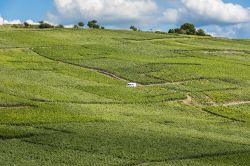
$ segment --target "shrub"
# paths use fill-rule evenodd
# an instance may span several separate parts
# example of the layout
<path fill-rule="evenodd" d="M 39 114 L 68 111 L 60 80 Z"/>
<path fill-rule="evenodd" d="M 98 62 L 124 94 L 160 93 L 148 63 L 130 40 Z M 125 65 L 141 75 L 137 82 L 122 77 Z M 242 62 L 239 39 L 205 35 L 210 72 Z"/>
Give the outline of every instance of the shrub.
<path fill-rule="evenodd" d="M 24 22 L 24 26 L 26 27 L 30 27 L 30 24 L 26 22 Z"/>
<path fill-rule="evenodd" d="M 40 22 L 39 28 L 43 29 L 48 28 L 53 28 L 55 27 L 49 24 L 50 23 Z"/>
<path fill-rule="evenodd" d="M 186 23 L 184 24 L 179 28 L 182 30 L 186 31 L 186 34 L 191 35 L 195 35 L 196 33 L 196 29 L 194 25 L 190 23 Z"/>
<path fill-rule="evenodd" d="M 78 25 L 80 27 L 84 27 L 85 23 L 84 25 L 84 22 L 79 22 Z"/>
<path fill-rule="evenodd" d="M 175 30 L 176 29 L 169 29 L 168 33 L 176 33 Z"/>
<path fill-rule="evenodd" d="M 196 30 L 196 26 L 195 28 L 194 24 L 190 23 L 186 23 L 182 25 L 181 26 L 180 28 L 170 29 L 169 29 L 168 33 L 172 33 L 183 34 L 192 35 L 205 36 L 209 36 L 211 35 L 207 35 L 205 31 L 202 29 L 200 29 Z"/>
<path fill-rule="evenodd" d="M 204 30 L 202 29 L 198 29 L 196 33 L 198 36 L 206 36 L 206 34 Z"/>
<path fill-rule="evenodd" d="M 130 29 L 134 31 L 138 31 L 138 29 L 134 26 L 130 26 Z"/>
<path fill-rule="evenodd" d="M 88 22 L 88 27 L 91 28 L 96 29 L 100 29 L 100 25 L 98 25 L 96 20 L 93 20 Z"/>

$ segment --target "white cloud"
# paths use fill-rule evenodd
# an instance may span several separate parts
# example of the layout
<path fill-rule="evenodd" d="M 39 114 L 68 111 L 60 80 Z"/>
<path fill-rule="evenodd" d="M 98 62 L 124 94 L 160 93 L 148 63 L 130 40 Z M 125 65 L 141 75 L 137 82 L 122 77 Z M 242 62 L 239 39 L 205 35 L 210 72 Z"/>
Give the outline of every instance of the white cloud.
<path fill-rule="evenodd" d="M 237 4 L 227 3 L 225 3 L 221 0 L 182 0 L 183 3 L 185 8 L 190 12 L 192 12 L 192 14 L 207 20 L 216 21 L 227 23 L 239 23 L 246 22 L 250 21 L 250 10 L 241 6 Z"/>
<path fill-rule="evenodd" d="M 151 0 L 94 0 L 54 0 L 56 8 L 56 13 L 48 13 L 48 17 L 50 21 L 58 22 L 62 22 L 62 20 L 67 21 L 67 23 L 72 23 L 72 21 L 76 21 L 82 19 L 98 19 L 105 23 L 118 23 L 122 24 L 126 22 L 140 22 L 140 23 L 148 21 L 150 16 L 152 18 L 152 13 L 157 12 L 157 5 L 155 1 Z"/>
<path fill-rule="evenodd" d="M 170 15 L 162 14 L 166 17 L 165 20 L 171 19 L 169 20 L 172 22 L 185 22 L 191 20 L 196 23 L 199 24 L 207 25 L 212 24 L 236 24 L 250 22 L 250 12 L 249 8 L 245 8 L 237 4 L 227 3 L 223 2 L 223 0 L 181 0 L 179 6 L 175 9 L 168 9 L 164 12 L 168 14 L 170 10 L 172 14 L 173 12 L 174 17 Z"/>
<path fill-rule="evenodd" d="M 204 28 L 211 34 L 214 36 L 226 37 L 235 38 L 250 38 L 250 7 L 244 7 L 238 4 L 226 3 L 222 0 L 178 0 L 180 1 L 175 1 L 177 5 L 174 7 L 167 9 L 163 12 L 161 20 L 165 21 L 167 23 L 175 24 L 179 25 L 185 22 L 189 22 L 193 23 L 197 26 L 200 26 Z"/>
<path fill-rule="evenodd" d="M 24 21 L 31 25 L 39 25 L 39 23 L 38 22 L 34 22 L 34 21 L 30 19 L 28 20 Z"/>
<path fill-rule="evenodd" d="M 170 9 L 166 9 L 163 13 L 162 21 L 165 21 L 169 23 L 173 23 L 177 21 L 179 19 L 180 15 L 180 11 L 177 10 L 179 9 L 168 8 Z"/>
<path fill-rule="evenodd" d="M 214 25 L 207 27 L 207 29 L 208 33 L 212 35 L 212 36 L 219 37 L 226 37 L 230 38 L 236 35 L 236 32 L 233 27 L 229 26 L 223 26 Z"/>
<path fill-rule="evenodd" d="M 7 24 L 21 24 L 22 23 L 19 19 L 13 20 L 5 20 L 4 18 L 0 17 L 0 25 Z"/>
<path fill-rule="evenodd" d="M 72 24 L 68 25 L 64 25 L 65 28 L 73 28 L 75 26 Z"/>
<path fill-rule="evenodd" d="M 249 26 L 250 28 L 250 23 L 243 23 L 239 24 L 223 26 L 213 25 L 206 27 L 207 31 L 214 36 L 220 37 L 237 38 L 250 38 L 250 31 Z"/>

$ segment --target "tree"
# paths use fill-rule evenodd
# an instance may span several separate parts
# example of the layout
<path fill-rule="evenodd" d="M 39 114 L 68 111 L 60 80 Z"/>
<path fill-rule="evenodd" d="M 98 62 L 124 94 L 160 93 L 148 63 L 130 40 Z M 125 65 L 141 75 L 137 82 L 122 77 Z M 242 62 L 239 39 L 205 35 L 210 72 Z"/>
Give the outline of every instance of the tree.
<path fill-rule="evenodd" d="M 78 25 L 73 25 L 75 26 L 72 28 L 77 29 L 80 27 Z"/>
<path fill-rule="evenodd" d="M 100 29 L 100 25 L 96 24 L 95 24 L 93 28 L 96 29 Z"/>
<path fill-rule="evenodd" d="M 27 27 L 31 26 L 30 25 L 28 22 L 24 22 L 24 26 Z"/>
<path fill-rule="evenodd" d="M 176 29 L 175 27 L 174 32 L 180 34 L 181 33 L 181 29 L 177 28 Z"/>
<path fill-rule="evenodd" d="M 202 29 L 200 29 L 196 30 L 196 27 L 191 23 L 186 23 L 182 25 L 181 26 L 180 28 L 170 29 L 169 29 L 168 33 L 184 34 L 191 35 L 207 36 L 210 36 L 208 35 L 207 35 L 205 31 Z"/>
<path fill-rule="evenodd" d="M 206 34 L 204 30 L 202 29 L 198 29 L 196 33 L 198 36 L 206 36 Z"/>
<path fill-rule="evenodd" d="M 176 29 L 169 29 L 168 33 L 176 33 L 175 30 Z"/>
<path fill-rule="evenodd" d="M 102 25 L 101 29 L 105 29 L 104 25 L 103 27 Z"/>
<path fill-rule="evenodd" d="M 186 34 L 191 35 L 195 35 L 196 33 L 196 29 L 194 25 L 190 23 L 187 23 L 183 24 L 180 28 L 181 30 L 185 30 L 186 32 Z"/>
<path fill-rule="evenodd" d="M 91 28 L 96 29 L 100 29 L 100 25 L 98 25 L 96 20 L 93 20 L 88 22 L 88 27 Z"/>
<path fill-rule="evenodd" d="M 84 25 L 84 22 L 79 22 L 78 25 L 80 27 L 84 27 L 85 23 Z"/>
<path fill-rule="evenodd" d="M 179 29 L 179 32 L 177 33 L 182 34 L 188 34 L 188 32 L 187 31 L 183 29 Z"/>
<path fill-rule="evenodd" d="M 54 26 L 53 26 L 48 23 L 46 23 L 42 21 L 43 22 L 40 22 L 39 28 L 43 29 L 48 28 L 54 28 Z"/>
<path fill-rule="evenodd" d="M 134 26 L 130 26 L 130 29 L 134 31 L 138 31 L 138 29 Z"/>

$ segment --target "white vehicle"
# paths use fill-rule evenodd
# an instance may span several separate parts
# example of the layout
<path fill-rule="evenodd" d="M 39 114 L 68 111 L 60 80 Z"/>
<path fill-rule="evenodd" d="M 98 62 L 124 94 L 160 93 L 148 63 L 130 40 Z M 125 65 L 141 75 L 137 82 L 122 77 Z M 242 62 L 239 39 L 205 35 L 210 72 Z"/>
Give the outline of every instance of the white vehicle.
<path fill-rule="evenodd" d="M 129 83 L 128 82 L 128 87 L 133 88 L 137 87 L 137 83 L 131 83 L 133 82 Z"/>

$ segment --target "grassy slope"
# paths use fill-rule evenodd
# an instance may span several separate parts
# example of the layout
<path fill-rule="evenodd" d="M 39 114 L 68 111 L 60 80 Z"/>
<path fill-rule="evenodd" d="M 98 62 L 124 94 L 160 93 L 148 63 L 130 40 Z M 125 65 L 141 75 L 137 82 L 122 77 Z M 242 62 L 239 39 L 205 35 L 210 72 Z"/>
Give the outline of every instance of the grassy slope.
<path fill-rule="evenodd" d="M 145 165 L 247 165 L 250 161 L 250 109 L 249 104 L 230 106 L 222 106 L 227 103 L 250 101 L 250 56 L 249 41 L 157 34 L 152 33 L 104 30 L 30 30 L 1 28 L 0 33 L 0 159 L 0 165 Z M 125 88 L 128 81 L 134 81 L 142 84 L 137 89 Z M 187 95 L 191 96 L 191 101 L 185 100 L 186 105 L 181 101 L 186 99 Z"/>

